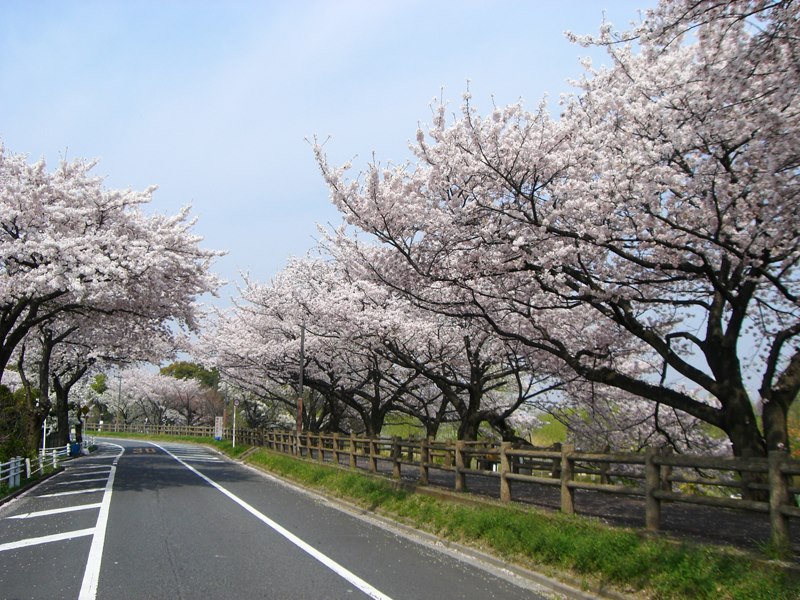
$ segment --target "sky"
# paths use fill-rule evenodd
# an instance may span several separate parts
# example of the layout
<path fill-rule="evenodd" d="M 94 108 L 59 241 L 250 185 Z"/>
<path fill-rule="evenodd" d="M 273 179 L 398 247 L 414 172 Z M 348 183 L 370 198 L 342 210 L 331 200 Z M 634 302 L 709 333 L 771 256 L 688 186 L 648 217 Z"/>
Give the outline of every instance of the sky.
<path fill-rule="evenodd" d="M 555 113 L 560 94 L 574 90 L 568 81 L 581 76 L 580 58 L 590 56 L 596 65 L 609 62 L 602 51 L 570 44 L 563 32 L 596 33 L 603 17 L 623 30 L 656 0 L 335 0 L 322 1 L 168 0 L 3 0 L 0 4 L 0 141 L 11 153 L 28 155 L 31 162 L 44 158 L 52 168 L 62 159 L 99 159 L 95 174 L 104 176 L 107 188 L 158 186 L 150 211 L 171 214 L 190 204 L 205 248 L 228 251 L 215 265 L 215 273 L 228 282 L 214 303 L 227 304 L 244 272 L 257 281 L 269 281 L 292 256 L 303 256 L 316 245 L 317 226 L 340 223 L 312 154 L 309 138 L 325 139 L 328 156 L 335 165 L 351 160 L 358 171 L 374 158 L 382 164 L 404 162 L 418 126 L 430 124 L 432 100 L 442 97 L 456 114 L 468 85 L 473 104 L 482 112 L 523 99 L 532 111 L 545 95 Z"/>

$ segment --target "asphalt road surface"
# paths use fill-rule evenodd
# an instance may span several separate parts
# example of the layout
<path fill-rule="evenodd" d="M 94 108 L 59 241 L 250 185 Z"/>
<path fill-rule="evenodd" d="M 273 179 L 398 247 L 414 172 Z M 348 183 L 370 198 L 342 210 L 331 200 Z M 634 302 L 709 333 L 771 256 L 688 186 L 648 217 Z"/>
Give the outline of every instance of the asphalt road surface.
<path fill-rule="evenodd" d="M 494 566 L 483 565 L 348 512 L 197 445 L 117 440 L 101 443 L 99 452 L 67 462 L 64 471 L 0 508 L 0 597 L 4 599 L 212 599 L 223 598 L 314 599 L 522 599 L 553 598 L 557 594 Z"/>

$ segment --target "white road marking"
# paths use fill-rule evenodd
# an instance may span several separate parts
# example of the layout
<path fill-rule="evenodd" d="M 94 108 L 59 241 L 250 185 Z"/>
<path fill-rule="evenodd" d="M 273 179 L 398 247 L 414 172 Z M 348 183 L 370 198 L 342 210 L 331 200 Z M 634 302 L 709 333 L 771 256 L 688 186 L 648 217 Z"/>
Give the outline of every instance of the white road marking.
<path fill-rule="evenodd" d="M 90 488 L 90 489 L 70 491 L 56 493 L 46 494 L 35 496 L 38 498 L 45 498 L 65 496 L 70 495 L 75 495 L 103 491 L 107 488 Z"/>
<path fill-rule="evenodd" d="M 86 479 L 72 480 L 61 482 L 56 483 L 55 485 L 61 485 L 59 486 L 81 483 L 94 482 L 101 481 L 105 481 L 107 480 L 106 476 L 101 478 L 94 478 Z"/>
<path fill-rule="evenodd" d="M 79 600 L 92 600 L 96 598 L 106 532 L 114 479 L 116 472 L 116 466 L 119 459 L 125 451 L 124 446 L 108 443 L 119 448 L 119 452 L 113 461 L 103 496 L 88 557 L 79 595 Z"/>
<path fill-rule="evenodd" d="M 87 504 L 47 510 L 10 516 L 5 518 L 12 519 L 25 519 L 53 515 L 70 512 L 93 509 L 101 507 L 101 503 L 94 503 L 90 504 Z"/>
<path fill-rule="evenodd" d="M 66 540 L 91 535 L 95 533 L 95 528 L 84 529 L 45 536 L 25 539 L 10 543 L 0 544 L 0 552 L 22 548 L 30 546 Z"/>
<path fill-rule="evenodd" d="M 89 467 L 95 470 L 87 470 L 81 467 L 71 467 L 65 472 L 65 476 L 70 475 L 84 476 L 88 475 L 103 474 L 107 475 L 110 471 L 110 466 L 101 470 L 97 470 L 97 466 Z"/>
<path fill-rule="evenodd" d="M 148 442 L 171 456 L 181 464 L 204 480 L 289 541 L 369 596 L 376 600 L 393 600 L 388 596 L 384 594 L 359 577 L 318 550 L 284 528 L 280 525 L 234 494 L 173 454 L 165 448 L 153 442 Z"/>

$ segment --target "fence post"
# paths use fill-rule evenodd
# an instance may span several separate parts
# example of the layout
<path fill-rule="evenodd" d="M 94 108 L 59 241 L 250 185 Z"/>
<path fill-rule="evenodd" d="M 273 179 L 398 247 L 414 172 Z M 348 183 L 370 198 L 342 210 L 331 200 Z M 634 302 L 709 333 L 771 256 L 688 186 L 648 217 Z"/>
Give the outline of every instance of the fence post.
<path fill-rule="evenodd" d="M 430 446 L 431 440 L 430 438 L 426 436 L 420 440 L 420 455 L 419 478 L 419 485 L 428 485 L 429 479 Z"/>
<path fill-rule="evenodd" d="M 444 457 L 444 466 L 448 467 L 452 467 L 454 462 L 452 457 L 451 448 L 453 445 L 453 441 L 448 439 L 445 443 L 446 445 Z"/>
<path fill-rule="evenodd" d="M 369 471 L 374 473 L 378 471 L 377 460 L 378 450 L 376 438 L 371 436 L 368 441 L 369 451 Z"/>
<path fill-rule="evenodd" d="M 20 484 L 21 460 L 21 457 L 17 456 L 17 457 L 11 459 L 9 484 L 9 488 L 12 489 L 18 487 Z"/>
<path fill-rule="evenodd" d="M 561 464 L 562 460 L 559 456 L 558 458 L 553 458 L 552 462 L 551 477 L 555 479 L 561 479 Z M 561 453 L 562 449 L 562 445 L 559 441 L 553 444 L 553 450 L 557 452 Z"/>
<path fill-rule="evenodd" d="M 508 452 L 511 448 L 511 442 L 501 442 L 500 447 L 500 500 L 503 502 L 511 502 L 511 494 L 510 481 L 506 478 L 510 470 L 510 464 Z"/>
<path fill-rule="evenodd" d="M 574 452 L 575 448 L 573 444 L 563 444 L 561 447 L 561 467 L 560 472 L 561 492 L 560 496 L 561 512 L 568 514 L 574 513 L 574 490 L 568 485 L 573 479 L 574 464 L 573 460 L 569 455 Z"/>
<path fill-rule="evenodd" d="M 667 492 L 672 492 L 672 483 L 670 479 L 672 477 L 673 467 L 670 465 L 661 464 L 659 471 L 659 477 L 660 489 Z M 662 456 L 667 456 L 672 455 L 674 451 L 672 447 L 666 447 L 661 449 L 660 454 Z"/>
<path fill-rule="evenodd" d="M 787 479 L 781 471 L 781 467 L 788 455 L 782 451 L 769 451 L 768 456 L 768 469 L 771 540 L 773 547 L 782 554 L 787 555 L 791 553 L 788 518 L 782 513 L 782 506 L 790 504 L 790 498 Z"/>
<path fill-rule="evenodd" d="M 392 439 L 392 477 L 395 479 L 400 479 L 400 461 L 401 457 L 400 454 L 403 450 L 400 446 L 400 437 L 393 434 Z"/>
<path fill-rule="evenodd" d="M 324 462 L 324 452 L 325 444 L 323 434 L 319 432 L 317 439 L 318 455 L 317 457 L 319 462 Z"/>
<path fill-rule="evenodd" d="M 351 469 L 357 469 L 357 455 L 356 457 L 357 450 L 357 446 L 354 432 L 351 432 L 349 442 L 349 465 Z"/>
<path fill-rule="evenodd" d="M 334 432 L 332 438 L 333 436 L 332 447 L 332 451 L 333 463 L 338 466 L 339 465 L 340 449 L 339 434 L 336 432 Z"/>
<path fill-rule="evenodd" d="M 652 447 L 645 448 L 645 478 L 644 482 L 645 508 L 645 515 L 646 529 L 649 531 L 657 531 L 660 529 L 661 516 L 661 502 L 654 494 L 661 489 L 661 478 L 660 467 L 655 460 L 659 454 L 658 450 Z"/>
<path fill-rule="evenodd" d="M 26 479 L 30 479 L 31 475 L 31 469 L 30 458 L 26 458 L 25 460 L 26 470 Z"/>
<path fill-rule="evenodd" d="M 466 477 L 463 472 L 464 466 L 464 452 L 465 444 L 464 440 L 457 440 L 455 444 L 455 492 L 462 492 L 466 491 Z"/>

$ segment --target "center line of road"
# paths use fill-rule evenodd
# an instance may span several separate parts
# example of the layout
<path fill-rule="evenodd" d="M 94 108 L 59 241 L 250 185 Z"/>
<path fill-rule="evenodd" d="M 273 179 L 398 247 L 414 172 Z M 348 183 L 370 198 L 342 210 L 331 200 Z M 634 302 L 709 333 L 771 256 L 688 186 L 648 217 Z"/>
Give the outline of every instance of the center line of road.
<path fill-rule="evenodd" d="M 152 442 L 147 442 L 166 453 L 186 468 L 194 473 L 232 500 L 289 541 L 369 596 L 376 600 L 393 600 L 388 596 L 384 594 L 332 559 L 287 530 L 248 503 L 185 462 L 161 446 Z"/>

